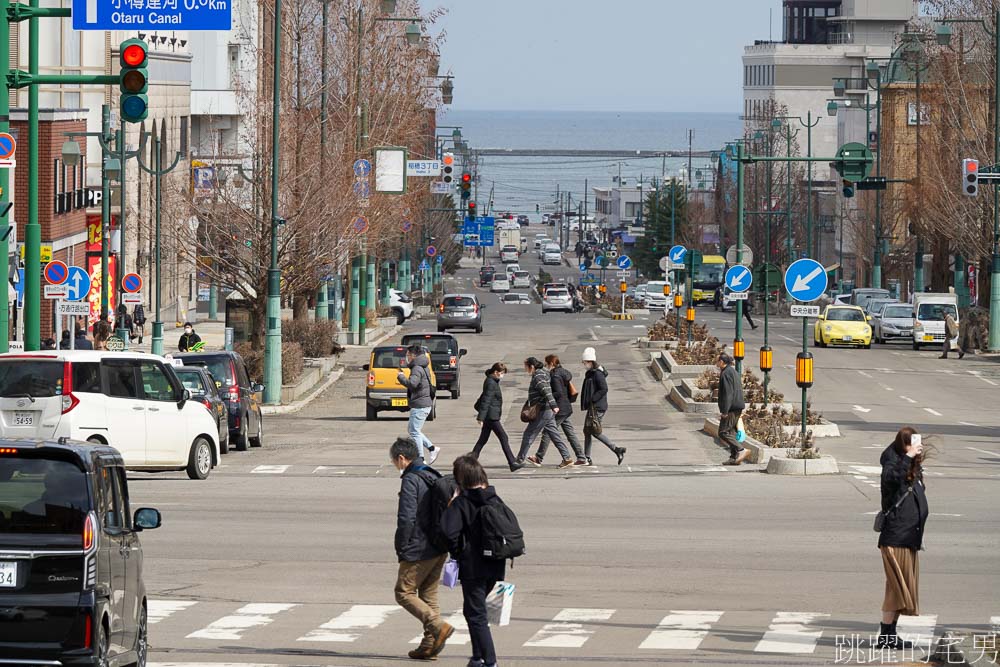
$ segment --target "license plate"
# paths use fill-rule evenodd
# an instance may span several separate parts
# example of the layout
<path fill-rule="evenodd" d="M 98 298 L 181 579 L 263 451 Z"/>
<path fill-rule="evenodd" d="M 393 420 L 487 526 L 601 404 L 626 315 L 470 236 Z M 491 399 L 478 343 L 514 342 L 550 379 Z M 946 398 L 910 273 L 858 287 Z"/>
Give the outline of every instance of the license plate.
<path fill-rule="evenodd" d="M 409 404 L 406 398 L 392 398 L 391 403 L 392 407 L 405 407 Z"/>
<path fill-rule="evenodd" d="M 934 339 L 933 335 L 929 334 L 925 334 L 923 337 L 924 342 L 925 341 L 933 341 Z"/>
<path fill-rule="evenodd" d="M 14 426 L 34 426 L 34 411 L 15 411 L 14 416 Z"/>
<path fill-rule="evenodd" d="M 15 587 L 17 579 L 17 562 L 5 561 L 0 563 L 0 587 Z"/>
<path fill-rule="evenodd" d="M 843 341 L 847 342 L 851 342 L 853 339 L 853 337 L 849 335 L 845 335 L 843 338 Z"/>

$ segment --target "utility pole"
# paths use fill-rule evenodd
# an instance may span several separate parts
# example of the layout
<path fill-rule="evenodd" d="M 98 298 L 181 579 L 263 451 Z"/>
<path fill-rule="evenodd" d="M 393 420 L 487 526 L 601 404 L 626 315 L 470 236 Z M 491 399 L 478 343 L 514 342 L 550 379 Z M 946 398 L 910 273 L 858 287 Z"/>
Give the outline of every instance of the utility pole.
<path fill-rule="evenodd" d="M 693 141 L 695 130 L 689 128 L 688 133 L 689 146 L 688 157 L 687 189 L 690 190 L 692 185 L 692 169 L 693 147 Z"/>

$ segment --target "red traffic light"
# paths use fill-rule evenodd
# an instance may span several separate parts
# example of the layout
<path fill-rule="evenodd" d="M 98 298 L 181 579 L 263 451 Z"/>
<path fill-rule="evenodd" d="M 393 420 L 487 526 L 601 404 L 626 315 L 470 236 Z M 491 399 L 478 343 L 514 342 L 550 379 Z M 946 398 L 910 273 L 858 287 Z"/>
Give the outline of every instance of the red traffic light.
<path fill-rule="evenodd" d="M 147 55 L 146 50 L 141 44 L 134 43 L 127 46 L 123 51 L 121 55 L 122 61 L 127 65 L 133 67 L 139 67 L 146 61 Z"/>
<path fill-rule="evenodd" d="M 471 181 L 471 174 L 467 173 L 463 173 L 461 178 L 463 183 L 470 183 Z"/>
<path fill-rule="evenodd" d="M 470 201 L 468 205 L 470 210 L 475 210 L 476 206 L 476 203 L 472 201 Z"/>

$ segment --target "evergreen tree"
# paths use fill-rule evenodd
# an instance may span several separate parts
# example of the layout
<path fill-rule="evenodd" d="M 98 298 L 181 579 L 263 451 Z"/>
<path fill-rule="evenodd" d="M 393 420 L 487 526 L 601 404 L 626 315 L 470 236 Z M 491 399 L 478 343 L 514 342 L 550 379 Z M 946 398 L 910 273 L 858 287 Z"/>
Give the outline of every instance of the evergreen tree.
<path fill-rule="evenodd" d="M 637 240 L 634 251 L 633 261 L 641 273 L 648 278 L 662 278 L 662 272 L 659 267 L 660 259 L 666 255 L 672 245 L 686 242 L 688 235 L 688 218 L 687 199 L 684 184 L 674 178 L 649 193 L 644 203 L 645 234 Z M 671 225 L 672 211 L 674 215 L 674 236 L 671 240 Z M 671 187 L 675 187 L 674 196 L 671 195 Z"/>

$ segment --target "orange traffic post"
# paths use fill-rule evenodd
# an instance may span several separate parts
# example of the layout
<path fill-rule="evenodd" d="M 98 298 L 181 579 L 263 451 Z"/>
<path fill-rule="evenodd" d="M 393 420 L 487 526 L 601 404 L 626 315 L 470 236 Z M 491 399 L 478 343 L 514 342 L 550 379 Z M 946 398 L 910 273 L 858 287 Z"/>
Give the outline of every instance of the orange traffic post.
<path fill-rule="evenodd" d="M 762 372 L 767 373 L 771 371 L 773 367 L 773 354 L 771 346 L 765 346 L 760 347 L 759 356 L 759 365 Z"/>
<path fill-rule="evenodd" d="M 663 292 L 664 296 L 670 296 L 671 290 L 671 286 L 669 283 L 665 283 L 663 287 Z"/>
<path fill-rule="evenodd" d="M 807 389 L 813 385 L 814 374 L 813 355 L 808 352 L 799 352 L 796 358 L 796 383 L 800 388 Z"/>
<path fill-rule="evenodd" d="M 745 342 L 741 339 L 734 339 L 733 346 L 733 356 L 735 360 L 740 360 L 744 359 L 745 355 Z"/>
<path fill-rule="evenodd" d="M 695 309 L 689 305 L 686 310 L 686 319 L 689 323 L 693 323 L 695 319 Z"/>

